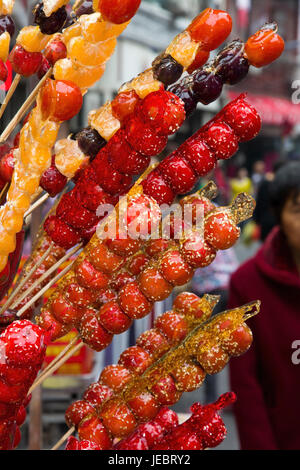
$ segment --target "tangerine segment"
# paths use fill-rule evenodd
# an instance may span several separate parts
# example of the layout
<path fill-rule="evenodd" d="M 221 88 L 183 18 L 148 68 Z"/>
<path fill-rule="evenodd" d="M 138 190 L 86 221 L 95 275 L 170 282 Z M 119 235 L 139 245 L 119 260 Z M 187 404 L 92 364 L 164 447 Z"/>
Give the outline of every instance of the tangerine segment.
<path fill-rule="evenodd" d="M 69 80 L 73 82 L 78 85 L 82 89 L 88 88 L 90 87 L 101 78 L 105 70 L 105 66 L 106 65 L 102 64 L 96 67 L 92 67 L 88 68 L 80 67 L 75 66 L 70 59 L 66 58 L 58 61 L 55 64 L 53 72 L 55 79 L 60 80 Z"/>
<path fill-rule="evenodd" d="M 16 239 L 15 234 L 11 233 L 9 233 L 3 228 L 1 228 L 0 233 L 0 254 L 7 254 L 11 253 L 15 250 L 16 246 Z M 2 217 L 2 212 L 1 215 Z"/>
<path fill-rule="evenodd" d="M 41 113 L 40 106 L 36 106 L 31 113 L 30 117 L 28 123 L 29 121 L 30 132 L 34 140 L 38 142 L 43 145 L 48 145 L 46 146 L 52 147 L 56 141 L 59 128 L 59 123 L 52 121 L 45 121 L 41 126 L 42 118 Z"/>
<path fill-rule="evenodd" d="M 63 31 L 62 36 L 63 36 L 62 41 L 66 44 L 73 38 L 79 36 L 81 36 L 82 33 L 80 24 L 77 21 L 76 23 L 68 27 Z"/>
<path fill-rule="evenodd" d="M 2 227 L 8 232 L 18 233 L 22 229 L 23 223 L 23 218 L 22 214 L 17 213 L 13 208 L 14 207 L 9 207 L 9 205 L 5 205 L 3 211 Z"/>
<path fill-rule="evenodd" d="M 108 102 L 99 109 L 100 110 L 91 111 L 88 117 L 89 125 L 98 131 L 98 132 L 106 141 L 110 140 L 115 133 L 120 129 L 120 121 L 113 116 L 111 104 L 112 103 Z"/>
<path fill-rule="evenodd" d="M 188 68 L 193 62 L 197 54 L 199 47 L 200 47 L 199 42 L 194 41 L 191 37 L 189 31 L 185 31 L 176 36 L 176 37 L 169 46 L 166 50 L 166 54 L 170 55 L 179 63 L 185 68 Z"/>
<path fill-rule="evenodd" d="M 21 152 L 21 156 L 24 166 L 30 168 L 31 171 L 36 171 L 36 174 L 41 174 L 50 166 L 51 162 L 51 148 L 49 147 L 43 146 L 36 142 L 34 142 L 27 151 L 25 156 Z"/>
<path fill-rule="evenodd" d="M 0 35 L 0 59 L 4 62 L 6 62 L 7 58 L 8 58 L 10 41 L 10 36 L 8 32 L 6 31 Z"/>
<path fill-rule="evenodd" d="M 85 161 L 90 160 L 85 155 L 79 148 L 76 140 L 68 139 L 61 139 L 56 143 L 55 148 L 55 164 L 57 168 L 62 174 L 68 178 L 73 178 L 75 174 Z"/>
<path fill-rule="evenodd" d="M 125 23 L 118 25 L 114 24 L 110 22 L 101 20 L 101 16 L 100 13 L 96 13 L 89 15 L 82 15 L 79 20 L 81 27 L 82 34 L 85 40 L 92 43 L 96 43 L 104 41 L 119 36 L 126 28 L 130 22 L 129 21 Z"/>
<path fill-rule="evenodd" d="M 41 52 L 45 47 L 51 37 L 50 35 L 44 35 L 40 30 L 39 26 L 25 26 L 20 32 L 17 37 L 16 43 L 20 45 L 28 52 Z"/>
<path fill-rule="evenodd" d="M 96 66 L 105 62 L 113 53 L 117 43 L 116 38 L 113 38 L 106 41 L 100 42 L 96 44 L 92 44 L 87 41 L 82 37 L 75 37 L 69 41 L 68 46 L 67 44 L 68 55 L 73 61 L 77 62 L 81 65 L 88 66 Z"/>
<path fill-rule="evenodd" d="M 150 69 L 141 74 L 133 80 L 132 81 L 130 85 L 131 89 L 135 90 L 135 91 L 141 99 L 143 99 L 149 94 L 152 92 L 159 91 L 162 85 L 160 81 L 159 81 L 154 78 L 152 69 Z"/>
<path fill-rule="evenodd" d="M 43 8 L 44 12 L 47 17 L 51 15 L 52 13 L 56 11 L 60 8 L 65 5 L 70 1 L 68 0 L 44 0 L 43 3 Z"/>

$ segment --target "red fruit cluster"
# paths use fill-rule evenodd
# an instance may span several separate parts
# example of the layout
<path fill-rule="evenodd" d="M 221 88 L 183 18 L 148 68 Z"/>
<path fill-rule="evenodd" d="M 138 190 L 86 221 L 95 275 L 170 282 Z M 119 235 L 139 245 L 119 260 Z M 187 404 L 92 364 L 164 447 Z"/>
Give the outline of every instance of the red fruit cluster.
<path fill-rule="evenodd" d="M 20 320 L 14 322 L 6 328 L 0 337 L 0 443 L 0 449 L 5 450 L 12 449 L 18 445 L 20 438 L 19 426 L 23 425 L 26 415 L 25 407 L 28 403 L 27 394 L 40 369 L 43 362 L 46 348 L 47 337 L 45 337 L 45 332 L 39 327 L 26 320 Z"/>
<path fill-rule="evenodd" d="M 238 143 L 252 139 L 259 132 L 261 125 L 261 121 L 259 116 L 255 109 L 245 101 L 243 95 L 230 103 L 212 120 L 208 123 L 189 139 L 166 159 L 160 163 L 156 169 L 152 171 L 142 183 L 145 193 L 153 197 L 160 204 L 166 203 L 171 204 L 176 194 L 182 194 L 190 191 L 193 187 L 199 176 L 206 174 L 214 168 L 218 159 L 228 159 L 238 150 Z"/>
<path fill-rule="evenodd" d="M 141 173 L 147 168 L 151 156 L 156 155 L 163 150 L 167 142 L 167 136 L 175 132 L 184 121 L 185 115 L 183 102 L 177 97 L 168 91 L 161 90 L 150 94 L 142 101 L 132 93 L 120 93 L 112 103 L 112 108 L 116 117 L 120 118 L 124 125 L 111 139 L 107 145 L 101 149 L 96 157 L 77 179 L 75 188 L 63 197 L 57 208 L 57 214 L 45 222 L 45 229 L 54 241 L 65 248 L 69 248 L 83 239 L 87 241 L 95 231 L 97 223 L 100 219 L 96 217 L 96 210 L 102 203 L 115 204 L 118 196 L 127 191 L 132 183 L 132 176 Z M 50 173 L 54 175 L 55 169 L 51 168 Z M 49 180 L 48 174 L 45 180 Z"/>
<path fill-rule="evenodd" d="M 184 355 L 179 362 L 174 362 L 172 369 L 165 373 L 162 363 L 160 376 L 155 376 L 156 382 L 151 376 L 145 385 L 140 388 L 131 387 L 135 378 L 145 373 L 147 369 L 173 347 L 179 345 L 195 326 L 207 320 L 211 313 L 213 307 L 206 304 L 206 298 L 199 299 L 194 294 L 183 293 L 177 298 L 172 312 L 167 312 L 157 319 L 154 328 L 143 333 L 137 340 L 136 345 L 128 348 L 121 355 L 117 365 L 107 366 L 102 372 L 98 382 L 91 385 L 85 393 L 83 399 L 74 403 L 67 409 L 66 416 L 67 425 L 76 427 L 81 438 L 90 440 L 104 449 L 108 449 L 115 437 L 125 437 L 131 434 L 141 422 L 149 425 L 141 427 L 142 433 L 153 432 L 154 441 L 161 431 L 151 427 L 150 421 L 156 417 L 162 406 L 177 403 L 183 391 L 192 391 L 201 386 L 207 373 L 217 373 L 224 367 L 231 356 L 240 355 L 248 349 L 252 341 L 251 329 L 241 320 L 237 321 L 227 312 L 212 320 L 213 328 L 211 333 L 203 331 L 203 335 L 198 341 L 198 351 Z M 198 428 L 198 445 L 211 446 L 217 445 L 220 440 L 220 423 L 217 418 L 212 416 L 216 411 L 212 409 L 203 411 L 197 408 L 197 420 L 192 420 L 195 429 L 201 417 L 201 424 L 206 423 L 201 432 Z M 142 449 L 148 443 L 143 440 L 139 431 L 129 441 L 129 445 L 138 445 Z M 118 393 L 123 390 L 123 397 Z M 182 440 L 180 432 L 177 437 Z M 227 334 L 221 334 L 225 329 Z M 208 418 L 213 418 L 212 424 Z M 191 445 L 190 439 L 186 445 Z"/>

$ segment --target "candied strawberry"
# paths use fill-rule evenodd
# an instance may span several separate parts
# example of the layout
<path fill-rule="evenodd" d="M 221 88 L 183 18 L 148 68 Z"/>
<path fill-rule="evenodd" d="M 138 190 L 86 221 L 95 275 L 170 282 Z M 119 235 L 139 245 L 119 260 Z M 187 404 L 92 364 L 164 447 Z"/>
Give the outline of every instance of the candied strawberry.
<path fill-rule="evenodd" d="M 75 192 L 73 190 L 63 196 L 60 201 L 57 207 L 56 212 L 57 216 L 64 220 L 67 224 L 77 229 L 84 228 L 88 228 L 92 226 L 97 222 L 97 218 L 94 213 L 83 207 L 76 197 Z"/>
<path fill-rule="evenodd" d="M 80 238 L 79 234 L 75 230 L 62 220 L 58 217 L 53 215 L 47 218 L 44 224 L 44 228 L 46 232 L 56 244 L 66 249 L 68 249 L 80 242 Z"/>
<path fill-rule="evenodd" d="M 2 335 L 2 339 L 6 343 L 5 351 L 8 365 L 24 366 L 27 365 L 38 365 L 43 359 L 46 347 L 45 343 L 44 332 L 39 326 L 35 325 L 28 320 L 18 320 L 8 326 Z"/>
<path fill-rule="evenodd" d="M 174 404 L 180 399 L 181 393 L 177 391 L 174 379 L 169 375 L 159 380 L 151 389 L 151 391 L 157 400 L 161 405 L 170 405 Z"/>
<path fill-rule="evenodd" d="M 204 238 L 211 246 L 217 250 L 224 250 L 229 248 L 233 246 L 237 240 L 240 234 L 240 229 L 235 224 L 231 218 L 225 213 L 219 212 L 208 216 L 205 221 L 204 232 Z"/>
<path fill-rule="evenodd" d="M 140 253 L 132 257 L 127 267 L 128 271 L 134 275 L 138 275 L 144 268 L 148 263 L 149 259 L 144 253 Z"/>
<path fill-rule="evenodd" d="M 139 421 L 147 421 L 155 417 L 159 408 L 159 405 L 153 396 L 149 393 L 143 392 L 128 401 L 128 404 L 136 417 Z"/>
<path fill-rule="evenodd" d="M 110 194 L 114 195 L 119 194 L 123 191 L 128 189 L 131 184 L 132 180 L 132 176 L 122 174 L 111 166 L 109 155 L 103 148 L 92 162 L 92 167 L 96 174 L 98 183 L 104 190 Z"/>
<path fill-rule="evenodd" d="M 130 282 L 134 281 L 135 279 L 136 278 L 128 273 L 129 272 L 124 271 L 120 273 L 119 273 L 114 279 L 111 284 L 112 288 L 116 290 L 118 292 L 123 287 Z"/>
<path fill-rule="evenodd" d="M 40 67 L 42 62 L 43 56 L 40 52 L 28 52 L 20 45 L 16 45 L 11 51 L 9 56 L 9 60 L 12 66 L 15 73 L 28 77 L 36 73 Z"/>
<path fill-rule="evenodd" d="M 169 245 L 169 241 L 165 239 L 161 238 L 159 239 L 149 240 L 149 241 L 146 248 L 146 253 L 152 258 L 156 257 L 163 253 L 168 247 Z"/>
<path fill-rule="evenodd" d="M 58 322 L 50 312 L 46 310 L 43 310 L 38 318 L 38 323 L 50 336 L 53 341 L 56 339 L 63 337 L 70 329 L 71 327 L 68 325 Z"/>
<path fill-rule="evenodd" d="M 238 149 L 238 139 L 236 135 L 232 129 L 229 125 L 223 122 L 214 122 L 204 134 L 203 137 L 205 141 L 214 153 L 217 159 L 227 159 L 231 157 Z"/>
<path fill-rule="evenodd" d="M 192 189 L 196 182 L 196 176 L 193 170 L 190 166 L 187 161 L 178 155 L 175 152 L 161 162 L 158 168 L 165 181 L 170 185 L 175 194 L 184 194 Z"/>
<path fill-rule="evenodd" d="M 252 139 L 257 135 L 260 130 L 261 126 L 261 119 L 254 107 L 253 107 L 242 99 L 240 99 L 230 104 L 230 105 L 225 108 L 226 110 L 223 116 L 223 120 L 232 128 L 239 139 L 242 142 L 248 141 Z"/>
<path fill-rule="evenodd" d="M 100 375 L 99 382 L 105 385 L 110 388 L 114 391 L 119 391 L 130 381 L 132 377 L 131 372 L 127 368 L 123 366 L 118 364 L 119 365 L 110 365 L 104 368 Z"/>
<path fill-rule="evenodd" d="M 120 129 L 112 138 L 106 146 L 106 150 L 109 155 L 109 160 L 112 166 L 119 172 L 123 174 L 127 174 L 131 175 L 140 174 L 146 169 L 150 161 L 150 157 L 141 154 L 133 149 L 131 145 L 127 142 L 125 138 L 126 134 L 124 130 Z"/>
<path fill-rule="evenodd" d="M 27 368 L 8 365 L 6 364 L 0 364 L 0 375 L 1 379 L 9 385 L 21 385 L 26 382 L 30 382 L 35 379 L 36 373 L 34 368 L 27 367 Z"/>
<path fill-rule="evenodd" d="M 155 326 L 159 331 L 165 335 L 170 342 L 177 343 L 184 339 L 188 333 L 189 327 L 187 320 L 185 319 L 183 315 L 171 310 L 171 311 L 165 313 L 157 318 L 155 322 Z"/>
<path fill-rule="evenodd" d="M 111 103 L 112 111 L 113 115 L 123 123 L 127 117 L 131 115 L 134 111 L 137 105 L 140 101 L 140 98 L 134 90 L 129 90 L 129 91 L 118 93 Z"/>
<path fill-rule="evenodd" d="M 172 93 L 164 90 L 153 92 L 146 96 L 138 106 L 138 114 L 147 126 L 149 126 L 157 133 L 163 135 L 170 135 L 176 132 L 185 120 L 185 113 L 184 104 L 182 100 Z"/>
<path fill-rule="evenodd" d="M 65 294 L 66 298 L 73 304 L 77 307 L 86 307 L 94 302 L 96 298 L 95 294 L 89 289 L 87 289 L 81 286 L 75 282 L 71 282 L 67 287 Z"/>
<path fill-rule="evenodd" d="M 152 328 L 152 329 L 146 331 L 139 336 L 136 342 L 137 346 L 141 347 L 151 355 L 151 356 L 158 357 L 162 356 L 165 352 L 169 350 L 169 343 L 164 335 L 160 333 L 157 329 Z"/>
<path fill-rule="evenodd" d="M 134 374 L 140 375 L 152 364 L 152 359 L 148 352 L 144 350 L 138 346 L 132 346 L 123 351 L 119 359 L 118 363 L 125 367 L 129 370 Z"/>
<path fill-rule="evenodd" d="M 112 300 L 114 300 L 117 298 L 117 294 L 111 289 L 102 289 L 97 292 L 97 296 L 96 303 L 100 306 Z"/>
<path fill-rule="evenodd" d="M 144 295 L 141 291 L 139 287 L 137 282 L 135 281 L 124 286 L 119 293 L 119 302 L 121 307 L 124 311 L 130 318 L 137 319 L 142 318 L 148 314 L 152 309 L 153 305 Z"/>
<path fill-rule="evenodd" d="M 91 450 L 103 450 L 103 447 L 98 444 L 95 443 L 89 440 L 85 439 L 80 441 L 80 450 L 90 451 Z M 108 446 L 108 450 L 110 447 L 111 446 Z"/>
<path fill-rule="evenodd" d="M 149 173 L 149 174 L 142 182 L 143 189 L 145 194 L 151 197 L 156 200 L 159 205 L 166 204 L 171 204 L 175 198 L 175 194 L 171 188 L 160 173 L 158 169 L 155 169 Z"/>
<path fill-rule="evenodd" d="M 98 183 L 94 181 L 90 178 L 85 178 L 85 173 L 77 182 L 74 190 L 77 201 L 82 204 L 82 206 L 91 211 L 95 212 L 101 204 L 112 204 L 113 201 L 110 195 L 108 195 Z"/>
<path fill-rule="evenodd" d="M 172 285 L 166 281 L 157 268 L 153 267 L 149 267 L 143 271 L 140 275 L 138 280 L 140 288 L 144 294 L 149 300 L 154 301 L 160 301 L 166 299 L 171 293 L 173 289 Z"/>
<path fill-rule="evenodd" d="M 183 243 L 181 247 L 181 252 L 185 259 L 189 264 L 195 268 L 202 268 L 211 264 L 214 260 L 216 256 L 216 249 L 206 242 L 207 236 L 203 241 L 203 236 L 194 230 L 191 234 L 186 234 L 186 239 Z"/>
<path fill-rule="evenodd" d="M 118 238 L 114 239 L 108 239 L 106 240 L 106 244 L 110 250 L 122 256 L 129 256 L 135 253 L 140 249 L 141 243 L 140 241 L 128 238 Z"/>
<path fill-rule="evenodd" d="M 111 401 L 105 404 L 100 414 L 101 417 L 106 428 L 111 432 L 114 437 L 121 437 L 125 436 L 129 434 L 133 431 L 137 424 L 133 414 L 130 410 L 128 406 L 124 402 L 115 400 L 117 401 Z"/>
<path fill-rule="evenodd" d="M 195 294 L 188 292 L 181 292 L 176 298 L 173 304 L 173 308 L 181 312 L 186 316 L 190 316 L 196 318 L 201 318 L 205 315 L 201 307 L 202 300 Z"/>
<path fill-rule="evenodd" d="M 83 243 L 86 244 L 90 241 L 94 234 L 96 233 L 99 222 L 99 220 L 96 224 L 88 228 L 83 228 L 78 230 L 78 232 Z"/>
<path fill-rule="evenodd" d="M 182 363 L 172 371 L 172 375 L 175 380 L 176 384 L 177 390 L 184 392 L 188 392 L 193 391 L 200 387 L 204 380 L 206 375 L 203 369 L 199 365 L 191 363 Z"/>
<path fill-rule="evenodd" d="M 1 158 L 0 163 L 0 179 L 6 182 L 10 182 L 12 177 L 13 171 L 14 170 L 15 158 L 12 150 Z"/>
<path fill-rule="evenodd" d="M 0 402 L 2 402 L 8 404 L 21 404 L 24 396 L 25 396 L 28 389 L 27 384 L 15 385 L 7 385 L 0 377 Z"/>
<path fill-rule="evenodd" d="M 79 440 L 74 437 L 75 436 L 71 436 L 67 439 L 67 443 L 65 449 L 66 450 L 80 450 L 80 444 Z"/>
<path fill-rule="evenodd" d="M 44 172 L 40 180 L 40 186 L 52 197 L 54 197 L 63 190 L 67 182 L 67 177 L 61 174 L 57 168 L 55 164 L 55 155 L 52 155 L 52 161 L 51 166 Z"/>
<path fill-rule="evenodd" d="M 137 430 L 127 438 L 118 442 L 114 447 L 114 449 L 121 450 L 149 450 L 149 447 L 146 439 L 144 436 L 140 435 L 139 431 Z"/>
<path fill-rule="evenodd" d="M 93 250 L 90 256 L 90 261 L 94 267 L 100 271 L 102 271 L 107 274 L 110 274 L 118 270 L 124 264 L 125 260 L 124 258 L 111 251 L 104 242 L 103 243 L 99 243 L 97 247 Z"/>
<path fill-rule="evenodd" d="M 101 271 L 96 270 L 90 262 L 85 258 L 80 264 L 75 267 L 76 278 L 81 286 L 88 288 L 97 289 L 103 289 L 107 287 L 109 282 L 109 277 Z"/>
<path fill-rule="evenodd" d="M 171 430 L 179 424 L 178 419 L 178 417 L 175 411 L 171 410 L 168 407 L 164 406 L 162 407 L 161 407 L 155 419 L 155 423 L 160 423 L 163 427 L 165 432 L 167 432 Z"/>
<path fill-rule="evenodd" d="M 97 318 L 95 310 L 91 309 L 87 309 L 81 320 L 80 327 L 80 334 L 83 341 L 89 346 L 96 351 L 100 351 L 106 348 L 112 341 L 113 335 L 106 331 L 102 326 Z"/>
<path fill-rule="evenodd" d="M 177 286 L 186 284 L 191 279 L 193 275 L 193 271 L 192 269 L 177 250 L 166 252 L 166 254 L 163 257 L 160 264 L 160 270 L 165 279 L 172 284 L 177 285 Z"/>
<path fill-rule="evenodd" d="M 161 220 L 161 211 L 155 200 L 144 194 L 131 198 L 128 203 L 124 217 L 125 219 L 125 224 L 128 230 L 128 234 L 132 239 L 149 237 L 148 235 L 157 233 L 157 229 Z"/>
<path fill-rule="evenodd" d="M 108 386 L 101 384 L 96 382 L 96 383 L 91 384 L 86 390 L 83 396 L 83 399 L 90 403 L 96 409 L 101 407 L 105 401 L 111 398 L 113 392 L 112 391 Z"/>
<path fill-rule="evenodd" d="M 132 321 L 122 310 L 116 301 L 113 300 L 102 306 L 98 314 L 99 321 L 106 330 L 114 334 L 118 334 L 122 333 L 128 329 L 131 325 Z"/>
<path fill-rule="evenodd" d="M 80 440 L 92 440 L 96 444 L 100 446 L 102 450 L 106 450 L 111 448 L 112 443 L 111 438 L 107 430 L 99 418 L 94 416 L 88 417 L 83 419 L 80 423 L 78 427 L 78 433 Z"/>
<path fill-rule="evenodd" d="M 22 426 L 25 421 L 26 417 L 26 408 L 22 405 L 21 405 L 18 411 L 16 418 L 16 422 L 18 426 Z"/>
<path fill-rule="evenodd" d="M 157 155 L 162 152 L 165 147 L 167 143 L 167 137 L 160 135 L 155 131 L 145 124 L 138 117 L 132 116 L 126 124 L 125 129 L 126 138 L 130 145 L 138 152 L 144 155 L 149 156 L 153 156 Z"/>
<path fill-rule="evenodd" d="M 85 418 L 89 416 L 96 416 L 96 412 L 92 405 L 86 401 L 84 400 L 78 400 L 70 405 L 67 409 L 65 413 L 65 417 L 67 425 L 70 427 L 74 426 L 77 428 L 81 421 Z"/>
<path fill-rule="evenodd" d="M 215 168 L 217 161 L 215 154 L 211 150 L 205 143 L 204 141 L 199 139 L 195 139 L 194 141 L 189 141 L 183 146 L 182 153 L 183 157 L 186 159 L 193 169 L 198 176 L 203 176 L 207 174 Z"/>

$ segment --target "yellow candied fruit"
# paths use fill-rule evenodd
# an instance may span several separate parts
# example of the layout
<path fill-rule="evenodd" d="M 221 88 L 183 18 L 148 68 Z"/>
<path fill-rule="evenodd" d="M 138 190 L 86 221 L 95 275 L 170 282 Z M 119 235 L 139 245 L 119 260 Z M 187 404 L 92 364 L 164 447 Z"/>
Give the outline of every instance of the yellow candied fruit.
<path fill-rule="evenodd" d="M 21 192 L 19 188 L 15 188 L 15 189 L 11 194 L 10 198 L 8 200 L 11 204 L 17 213 L 23 214 L 26 212 L 30 205 L 31 201 L 30 196 L 22 192 Z"/>
<path fill-rule="evenodd" d="M 14 5 L 14 1 L 16 0 L 2 0 L 1 3 L 1 15 L 9 15 L 12 13 Z"/>
<path fill-rule="evenodd" d="M 101 78 L 105 70 L 105 66 L 106 65 L 102 64 L 96 67 L 84 68 L 86 67 L 76 67 L 69 58 L 65 58 L 67 59 L 62 59 L 56 62 L 53 71 L 55 79 L 60 80 L 68 80 L 72 81 L 76 84 L 82 89 L 89 88 Z"/>
<path fill-rule="evenodd" d="M 61 139 L 56 143 L 54 151 L 55 153 L 55 164 L 57 168 L 62 174 L 68 178 L 72 178 L 83 163 L 88 159 L 85 155 L 80 149 L 78 145 L 76 140 L 68 139 Z"/>
<path fill-rule="evenodd" d="M 17 213 L 14 209 L 9 207 L 9 205 L 4 206 L 2 221 L 3 228 L 8 232 L 18 233 L 22 228 L 23 224 L 23 217 L 22 215 Z"/>
<path fill-rule="evenodd" d="M 81 26 L 82 34 L 85 40 L 89 42 L 96 43 L 104 41 L 119 36 L 126 28 L 131 21 L 118 25 L 114 24 L 110 22 L 101 20 L 101 16 L 100 13 L 95 13 L 90 15 L 82 15 L 79 20 Z"/>
<path fill-rule="evenodd" d="M 114 51 L 116 46 L 117 42 L 115 38 L 95 44 L 88 43 L 83 37 L 77 37 L 72 39 L 69 42 L 67 46 L 68 52 L 68 56 L 74 61 L 81 65 L 86 66 L 97 66 L 107 61 Z"/>
<path fill-rule="evenodd" d="M 10 36 L 8 32 L 5 32 L 0 35 L 0 60 L 1 58 L 3 62 L 7 62 L 6 61 L 8 57 L 10 41 Z"/>
<path fill-rule="evenodd" d="M 99 110 L 90 112 L 88 117 L 89 125 L 96 129 L 101 136 L 108 142 L 113 136 L 120 128 L 120 121 L 113 116 L 112 111 L 111 104 L 112 103 L 108 102 L 102 106 Z"/>
<path fill-rule="evenodd" d="M 5 255 L 0 254 L 0 272 L 2 272 L 6 265 L 8 260 L 8 257 Z"/>
<path fill-rule="evenodd" d="M 2 228 L 1 230 L 0 228 L 0 254 L 7 254 L 11 253 L 15 250 L 16 246 L 16 239 L 15 234 L 7 232 L 7 231 Z"/>
<path fill-rule="evenodd" d="M 51 162 L 51 148 L 49 147 L 43 146 L 35 142 L 27 151 L 26 154 L 20 154 L 22 162 L 25 168 L 28 168 L 37 174 L 41 174 L 50 166 Z"/>
<path fill-rule="evenodd" d="M 28 121 L 29 125 L 30 132 L 34 140 L 38 141 L 42 145 L 46 145 L 52 147 L 56 141 L 59 128 L 59 123 L 52 121 L 45 121 L 41 126 L 42 120 L 40 106 L 36 106 L 38 107 L 34 108 Z"/>
<path fill-rule="evenodd" d="M 56 11 L 60 8 L 65 5 L 70 1 L 68 0 L 44 0 L 43 3 L 43 9 L 47 17 L 51 15 L 52 13 Z"/>
<path fill-rule="evenodd" d="M 145 98 L 146 96 L 152 92 L 158 91 L 161 87 L 162 86 L 161 82 L 157 80 L 154 78 L 152 69 L 149 69 L 141 74 L 133 80 L 132 79 L 131 85 L 130 83 L 132 89 L 134 89 L 141 99 Z"/>
<path fill-rule="evenodd" d="M 170 54 L 173 58 L 185 68 L 188 68 L 193 62 L 195 58 L 199 48 L 199 42 L 194 41 L 191 37 L 188 31 L 185 31 L 176 36 L 176 37 L 169 46 L 166 50 L 166 54 Z"/>
<path fill-rule="evenodd" d="M 35 174 L 25 177 L 27 178 L 22 178 L 18 184 L 18 188 L 25 193 L 30 196 L 34 194 L 39 186 L 39 182 L 40 178 L 39 175 L 33 175 Z"/>
<path fill-rule="evenodd" d="M 21 45 L 26 51 L 31 52 L 40 52 L 44 49 L 51 37 L 50 35 L 46 35 L 41 32 L 39 26 L 25 26 L 20 32 L 17 37 L 16 43 Z"/>
<path fill-rule="evenodd" d="M 76 23 L 66 28 L 63 32 L 63 42 L 67 45 L 68 42 L 73 38 L 79 36 L 81 36 L 81 27 L 79 23 L 77 21 Z"/>

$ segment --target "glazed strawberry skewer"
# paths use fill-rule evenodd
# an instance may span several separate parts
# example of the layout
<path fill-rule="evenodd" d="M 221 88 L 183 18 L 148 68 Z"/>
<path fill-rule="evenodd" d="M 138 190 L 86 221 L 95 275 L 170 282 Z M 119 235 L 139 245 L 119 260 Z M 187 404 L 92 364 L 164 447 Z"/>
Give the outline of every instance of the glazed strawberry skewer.
<path fill-rule="evenodd" d="M 201 385 L 206 373 L 216 373 L 223 369 L 230 356 L 243 354 L 250 346 L 252 341 L 251 330 L 245 325 L 245 320 L 258 313 L 260 302 L 254 302 L 243 307 L 221 313 L 205 323 L 197 327 L 175 347 L 170 350 L 157 360 L 153 358 L 140 347 L 139 354 L 134 347 L 129 349 L 120 356 L 119 364 L 124 368 L 129 368 L 129 378 L 120 391 L 116 390 L 109 395 L 106 386 L 106 397 L 103 390 L 99 394 L 88 389 L 85 395 L 85 401 L 74 404 L 67 410 L 66 414 L 68 423 L 71 428 L 68 433 L 77 427 L 81 438 L 94 441 L 103 449 L 107 449 L 111 444 L 111 436 L 118 437 L 124 437 L 130 434 L 141 420 L 147 421 L 155 416 L 162 405 L 177 402 L 181 394 L 180 390 L 185 390 L 187 381 L 191 380 L 196 387 Z M 114 373 L 105 374 L 106 380 L 119 385 L 125 377 L 124 373 Z M 190 364 L 188 375 L 185 368 L 179 369 L 182 363 Z M 88 399 L 94 404 L 95 408 L 89 404 Z M 104 371 L 101 378 L 103 384 Z M 177 383 L 181 384 L 177 391 Z M 135 362 L 139 361 L 138 368 Z M 53 449 L 57 449 L 58 443 Z"/>

